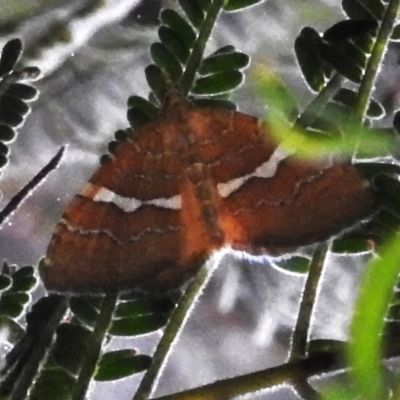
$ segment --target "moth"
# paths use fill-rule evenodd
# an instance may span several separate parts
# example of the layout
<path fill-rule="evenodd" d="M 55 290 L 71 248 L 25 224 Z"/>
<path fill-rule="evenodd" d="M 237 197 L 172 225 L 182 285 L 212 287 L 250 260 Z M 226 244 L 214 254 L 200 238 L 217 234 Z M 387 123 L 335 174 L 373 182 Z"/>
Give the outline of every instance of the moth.
<path fill-rule="evenodd" d="M 195 274 L 211 253 L 226 246 L 252 254 L 281 254 L 293 248 L 324 240 L 346 228 L 368 214 L 373 204 L 371 191 L 364 180 L 349 163 L 320 162 L 301 159 L 289 154 L 274 141 L 268 127 L 254 117 L 238 112 L 196 107 L 176 91 L 168 94 L 158 117 L 130 134 L 127 140 L 118 147 L 110 160 L 101 166 L 66 208 L 51 240 L 40 272 L 45 285 L 50 290 L 80 292 L 102 292 L 143 287 L 158 291 L 178 286 Z"/>

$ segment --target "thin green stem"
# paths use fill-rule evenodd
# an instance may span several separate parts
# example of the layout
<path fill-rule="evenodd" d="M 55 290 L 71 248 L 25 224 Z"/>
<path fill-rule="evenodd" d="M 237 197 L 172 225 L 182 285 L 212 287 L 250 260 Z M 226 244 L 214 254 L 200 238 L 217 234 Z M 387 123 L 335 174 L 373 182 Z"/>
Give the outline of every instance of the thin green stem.
<path fill-rule="evenodd" d="M 303 113 L 299 117 L 296 121 L 294 128 L 306 128 L 310 126 L 313 122 L 321 113 L 327 104 L 337 92 L 341 87 L 342 82 L 343 78 L 340 74 L 336 73 L 330 80 L 327 84 L 313 100 L 309 104 Z"/>
<path fill-rule="evenodd" d="M 339 358 L 337 353 L 323 353 L 304 360 L 299 360 L 261 371 L 218 381 L 201 387 L 170 395 L 160 397 L 156 400 L 213 400 L 230 399 L 247 394 L 289 383 L 294 379 L 300 375 L 305 377 L 309 377 L 339 369 L 345 367 L 344 362 Z"/>
<path fill-rule="evenodd" d="M 215 24 L 216 20 L 225 0 L 214 0 L 207 12 L 206 17 L 201 25 L 200 30 L 192 51 L 188 60 L 186 68 L 180 82 L 180 88 L 183 94 L 187 96 L 193 84 L 195 77 L 195 75 L 200 65 L 206 44 L 211 34 L 211 32 Z"/>
<path fill-rule="evenodd" d="M 308 341 L 311 324 L 311 320 L 316 300 L 322 274 L 323 267 L 328 249 L 328 245 L 324 243 L 319 245 L 315 251 L 310 264 L 310 269 L 307 277 L 296 324 L 293 334 L 291 349 L 289 357 L 290 360 L 294 360 L 304 358 L 307 354 Z"/>
<path fill-rule="evenodd" d="M 399 10 L 400 0 L 391 0 L 387 7 L 370 57 L 359 89 L 357 100 L 354 107 L 354 114 L 355 118 L 360 124 L 363 122 L 379 67 L 381 62 L 391 33 Z"/>
<path fill-rule="evenodd" d="M 267 389 L 274 388 L 279 385 L 289 384 L 300 376 L 306 379 L 326 373 L 342 370 L 347 367 L 343 353 L 339 351 L 326 351 L 328 352 L 316 353 L 308 358 L 289 362 L 275 367 L 232 378 L 216 381 L 216 382 L 182 392 L 156 398 L 156 400 L 211 400 L 230 399 Z M 400 354 L 400 342 L 394 340 L 390 345 L 388 344 L 384 353 L 384 358 L 387 359 L 397 358 Z"/>
<path fill-rule="evenodd" d="M 71 400 L 84 400 L 91 380 L 94 374 L 100 354 L 103 341 L 109 327 L 118 297 L 116 292 L 111 292 L 106 294 L 102 302 L 100 310 L 92 336 L 84 358 L 84 361 L 77 380 Z"/>
<path fill-rule="evenodd" d="M 172 348 L 182 330 L 191 309 L 200 295 L 203 287 L 208 277 L 208 272 L 205 266 L 199 272 L 195 279 L 191 282 L 186 291 L 179 302 L 178 306 L 173 313 L 161 339 L 153 356 L 153 360 L 151 365 L 144 376 L 132 400 L 147 400 L 151 395 L 155 388 L 156 383 L 169 355 Z"/>
<path fill-rule="evenodd" d="M 38 339 L 31 346 L 32 352 L 26 357 L 22 357 L 21 361 L 23 364 L 20 370 L 21 372 L 16 383 L 12 387 L 12 394 L 9 398 L 12 400 L 22 400 L 26 399 L 27 393 L 29 388 L 32 384 L 33 380 L 37 373 L 40 365 L 45 355 L 47 349 L 52 339 L 56 329 L 68 308 L 68 297 L 60 297 L 59 302 L 53 311 Z M 8 386 L 13 383 L 7 379 L 3 383 L 7 382 Z M 9 377 L 13 377 L 12 371 Z M 19 361 L 16 370 L 18 370 Z"/>
<path fill-rule="evenodd" d="M 48 175 L 51 172 L 56 169 L 63 156 L 65 150 L 65 146 L 62 146 L 54 157 L 50 161 L 47 165 L 42 168 L 41 171 L 32 178 L 7 204 L 0 212 L 0 227 L 7 219 L 19 206 L 29 195 L 34 190 L 38 187 Z"/>
<path fill-rule="evenodd" d="M 291 384 L 293 388 L 302 399 L 309 400 L 317 400 L 321 398 L 319 394 L 308 382 L 306 377 L 302 377 L 299 375 L 296 379 L 291 382 Z"/>

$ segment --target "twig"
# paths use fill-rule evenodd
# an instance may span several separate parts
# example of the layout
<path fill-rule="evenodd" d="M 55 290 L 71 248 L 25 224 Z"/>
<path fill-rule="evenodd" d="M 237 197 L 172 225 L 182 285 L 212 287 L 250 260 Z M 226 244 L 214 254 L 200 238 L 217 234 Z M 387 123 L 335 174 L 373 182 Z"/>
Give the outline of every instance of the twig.
<path fill-rule="evenodd" d="M 299 359 L 305 357 L 307 353 L 307 348 L 312 315 L 322 274 L 324 263 L 328 248 L 328 244 L 324 243 L 319 245 L 314 254 L 310 264 L 310 269 L 307 278 L 301 302 L 297 320 L 292 339 L 291 349 L 289 359 L 292 360 Z"/>
<path fill-rule="evenodd" d="M 61 297 L 57 306 L 53 312 L 45 327 L 39 337 L 31 348 L 32 350 L 26 359 L 24 356 L 21 360 L 22 367 L 19 378 L 12 388 L 12 394 L 9 400 L 25 400 L 29 388 L 32 384 L 32 382 L 37 373 L 47 348 L 53 337 L 55 330 L 63 317 L 68 307 L 68 299 L 65 297 Z M 16 370 L 19 369 L 17 364 Z M 11 382 L 7 380 L 9 385 Z"/>
<path fill-rule="evenodd" d="M 333 352 L 311 357 L 307 359 L 291 362 L 275 367 L 245 375 L 218 381 L 201 387 L 170 395 L 157 398 L 157 400 L 185 400 L 202 399 L 213 400 L 230 399 L 242 395 L 277 386 L 295 380 L 299 376 L 310 377 L 325 372 L 333 371 L 345 367 L 343 361 L 338 361 L 338 357 Z"/>
<path fill-rule="evenodd" d="M 114 291 L 106 294 L 102 302 L 101 307 L 91 339 L 85 355 L 83 364 L 76 382 L 71 400 L 84 400 L 91 380 L 94 374 L 100 354 L 103 341 L 111 321 L 113 312 L 114 311 L 118 296 Z"/>
<path fill-rule="evenodd" d="M 156 398 L 155 400 L 198 400 L 202 399 L 213 400 L 230 399 L 250 393 L 275 387 L 284 384 L 289 384 L 300 376 L 304 377 L 304 379 L 330 372 L 341 371 L 347 367 L 342 353 L 335 351 L 329 351 L 316 354 L 306 359 L 291 361 L 285 364 L 275 367 L 245 375 L 218 381 L 207 385 L 182 392 Z M 400 356 L 400 343 L 392 343 L 387 346 L 387 350 L 384 355 L 385 358 L 394 358 Z"/>
<path fill-rule="evenodd" d="M 195 279 L 191 282 L 186 291 L 179 302 L 178 306 L 173 313 L 161 339 L 153 356 L 153 360 L 151 365 L 144 376 L 132 400 L 147 400 L 154 390 L 159 376 L 164 366 L 172 348 L 183 328 L 184 324 L 190 313 L 191 309 L 200 295 L 205 282 L 206 282 L 208 275 L 206 267 L 202 267 Z"/>
<path fill-rule="evenodd" d="M 309 400 L 316 400 L 320 399 L 320 396 L 318 392 L 308 383 L 307 378 L 303 378 L 299 376 L 294 380 L 290 382 L 293 388 L 302 399 Z"/>
<path fill-rule="evenodd" d="M 392 0 L 387 7 L 371 54 L 358 92 L 357 100 L 354 107 L 354 116 L 359 123 L 362 123 L 364 118 L 379 67 L 389 40 L 389 37 L 393 29 L 394 24 L 396 20 L 400 2 L 400 0 Z"/>
<path fill-rule="evenodd" d="M 65 150 L 65 146 L 62 146 L 57 153 L 50 161 L 37 175 L 32 178 L 30 182 L 21 189 L 8 203 L 5 207 L 0 213 L 0 227 L 4 222 L 19 206 L 31 193 L 35 189 L 37 188 L 48 175 L 52 171 L 57 167 L 62 157 Z"/>
<path fill-rule="evenodd" d="M 309 127 L 320 114 L 327 104 L 337 92 L 341 87 L 342 82 L 343 78 L 340 74 L 336 73 L 322 90 L 318 94 L 308 105 L 303 113 L 297 119 L 294 128 L 305 128 Z"/>
<path fill-rule="evenodd" d="M 206 17 L 201 26 L 198 38 L 197 38 L 190 56 L 188 60 L 186 68 L 180 82 L 180 88 L 183 94 L 186 96 L 192 87 L 195 75 L 200 65 L 206 44 L 208 40 L 216 20 L 225 0 L 214 0 L 207 12 Z"/>

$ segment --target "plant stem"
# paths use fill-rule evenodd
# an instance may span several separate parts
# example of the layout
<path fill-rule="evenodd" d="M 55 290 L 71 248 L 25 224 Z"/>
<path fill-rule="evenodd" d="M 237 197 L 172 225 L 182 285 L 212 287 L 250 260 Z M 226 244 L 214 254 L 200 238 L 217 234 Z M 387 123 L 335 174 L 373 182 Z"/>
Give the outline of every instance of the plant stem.
<path fill-rule="evenodd" d="M 38 173 L 11 199 L 0 213 L 0 226 L 19 206 L 43 181 L 47 177 L 49 173 L 56 169 L 63 155 L 65 150 L 65 146 L 62 146 L 57 153 L 42 170 Z"/>
<path fill-rule="evenodd" d="M 263 390 L 275 388 L 280 385 L 289 384 L 300 376 L 304 379 L 306 379 L 326 373 L 343 371 L 347 366 L 342 351 L 333 351 L 328 351 L 314 354 L 308 358 L 289 362 L 278 366 L 244 375 L 217 381 L 200 387 L 165 396 L 155 398 L 155 400 L 213 400 L 230 399 Z M 394 340 L 388 343 L 383 354 L 383 359 L 392 359 L 400 356 L 400 344 L 398 340 Z"/>
<path fill-rule="evenodd" d="M 111 292 L 106 294 L 102 302 L 100 310 L 92 336 L 84 358 L 84 361 L 77 380 L 71 400 L 84 400 L 91 380 L 94 374 L 98 360 L 101 351 L 102 343 L 109 327 L 118 297 L 116 292 Z"/>
<path fill-rule="evenodd" d="M 315 400 L 320 399 L 320 395 L 319 394 L 308 382 L 306 377 L 304 377 L 304 378 L 299 375 L 296 379 L 291 382 L 293 388 L 302 399 L 309 400 Z"/>
<path fill-rule="evenodd" d="M 304 358 L 307 354 L 308 341 L 312 315 L 316 300 L 322 274 L 324 264 L 328 248 L 328 244 L 324 243 L 319 245 L 315 251 L 310 264 L 310 268 L 305 285 L 297 320 L 292 339 L 292 343 L 289 358 L 290 360 L 294 360 Z"/>
<path fill-rule="evenodd" d="M 297 119 L 294 128 L 305 128 L 309 127 L 312 123 L 321 113 L 327 104 L 337 92 L 341 87 L 342 82 L 343 78 L 340 74 L 336 73 L 330 80 L 327 84 L 313 100 L 309 104 L 303 113 Z"/>
<path fill-rule="evenodd" d="M 161 339 L 153 356 L 153 360 L 151 365 L 144 376 L 132 400 L 147 400 L 155 389 L 155 385 L 169 355 L 173 345 L 181 332 L 193 306 L 200 295 L 203 287 L 208 277 L 208 272 L 205 266 L 199 272 L 194 280 L 190 284 L 179 302 L 178 306 L 173 313 Z"/>
<path fill-rule="evenodd" d="M 261 371 L 254 372 L 249 374 L 222 380 L 197 388 L 192 389 L 182 392 L 156 398 L 158 400 L 212 400 L 231 399 L 243 395 L 264 389 L 271 388 L 287 383 L 301 375 L 305 377 L 311 377 L 319 374 L 336 370 L 345 367 L 344 363 L 336 353 L 322 353 L 308 359 L 300 360 L 277 366 Z"/>
<path fill-rule="evenodd" d="M 11 400 L 22 400 L 26 399 L 27 393 L 29 388 L 32 384 L 33 380 L 37 373 L 41 362 L 49 345 L 50 344 L 56 329 L 68 308 L 68 297 L 60 297 L 59 303 L 55 308 L 39 337 L 32 346 L 32 350 L 26 359 L 24 356 L 20 361 L 23 362 L 22 371 L 15 385 L 12 386 L 13 391 L 10 397 Z M 17 370 L 20 363 L 18 361 Z M 6 379 L 7 383 L 12 383 Z M 10 376 L 13 376 L 12 371 Z"/>
<path fill-rule="evenodd" d="M 305 379 L 325 373 L 342 370 L 347 367 L 342 352 L 334 351 L 328 351 L 315 354 L 306 359 L 291 361 L 282 365 L 244 375 L 222 380 L 196 388 L 182 392 L 156 398 L 156 400 L 213 400 L 230 399 L 270 388 L 274 388 L 279 385 L 287 384 L 301 376 Z M 394 358 L 400 356 L 400 344 L 398 340 L 394 340 L 387 345 L 384 354 L 384 358 Z"/>
<path fill-rule="evenodd" d="M 360 124 L 363 122 L 373 87 L 380 63 L 381 63 L 391 33 L 399 10 L 400 0 L 391 0 L 387 7 L 370 57 L 359 89 L 356 103 L 354 107 L 354 114 L 355 118 Z"/>
<path fill-rule="evenodd" d="M 197 71 L 200 65 L 206 44 L 210 36 L 213 26 L 214 26 L 220 10 L 223 5 L 225 0 L 214 0 L 208 9 L 206 17 L 200 28 L 199 34 L 196 40 L 192 51 L 188 60 L 186 68 L 180 82 L 180 88 L 183 95 L 187 96 L 192 86 Z"/>

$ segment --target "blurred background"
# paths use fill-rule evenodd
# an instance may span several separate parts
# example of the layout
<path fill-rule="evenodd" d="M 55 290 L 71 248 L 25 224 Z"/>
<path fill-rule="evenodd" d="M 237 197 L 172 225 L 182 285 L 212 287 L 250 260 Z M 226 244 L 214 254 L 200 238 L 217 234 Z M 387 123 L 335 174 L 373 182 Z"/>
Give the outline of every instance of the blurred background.
<path fill-rule="evenodd" d="M 43 72 L 42 78 L 34 85 L 42 91 L 11 149 L 10 163 L 1 176 L 2 206 L 48 162 L 61 145 L 68 144 L 67 152 L 60 166 L 24 203 L 0 230 L 0 253 L 4 261 L 21 266 L 36 264 L 43 255 L 55 225 L 67 203 L 82 186 L 98 165 L 99 156 L 107 152 L 107 145 L 116 130 L 127 128 L 127 98 L 134 94 L 146 97 L 149 91 L 144 76 L 144 68 L 151 63 L 149 45 L 157 40 L 158 15 L 162 7 L 177 7 L 177 0 L 0 0 L 0 46 L 16 36 L 23 40 L 25 49 L 22 65 L 37 65 Z M 285 361 L 305 279 L 303 275 L 289 274 L 272 266 L 265 258 L 246 259 L 235 254 L 226 254 L 216 269 L 188 321 L 162 375 L 156 396 L 163 395 L 281 364 Z M 266 111 L 254 94 L 253 70 L 258 65 L 268 66 L 279 73 L 304 107 L 312 96 L 301 77 L 294 55 L 294 41 L 303 26 L 311 26 L 321 32 L 343 18 L 339 0 L 269 0 L 240 12 L 222 14 L 207 49 L 209 53 L 226 44 L 232 44 L 252 57 L 245 82 L 234 96 L 240 111 L 262 117 Z M 312 329 L 312 338 L 345 339 L 357 284 L 368 254 L 355 257 L 329 256 Z M 388 54 L 376 94 L 390 111 L 398 106 L 398 54 L 395 43 Z M 97 384 L 93 389 L 91 399 L 131 399 L 141 376 L 135 376 L 118 382 Z M 108 345 L 113 348 L 136 347 L 144 354 L 152 354 L 161 334 L 157 332 L 131 342 L 126 339 L 114 340 Z M 290 400 L 298 398 L 288 387 L 282 387 L 273 391 L 247 396 L 252 399 Z"/>

